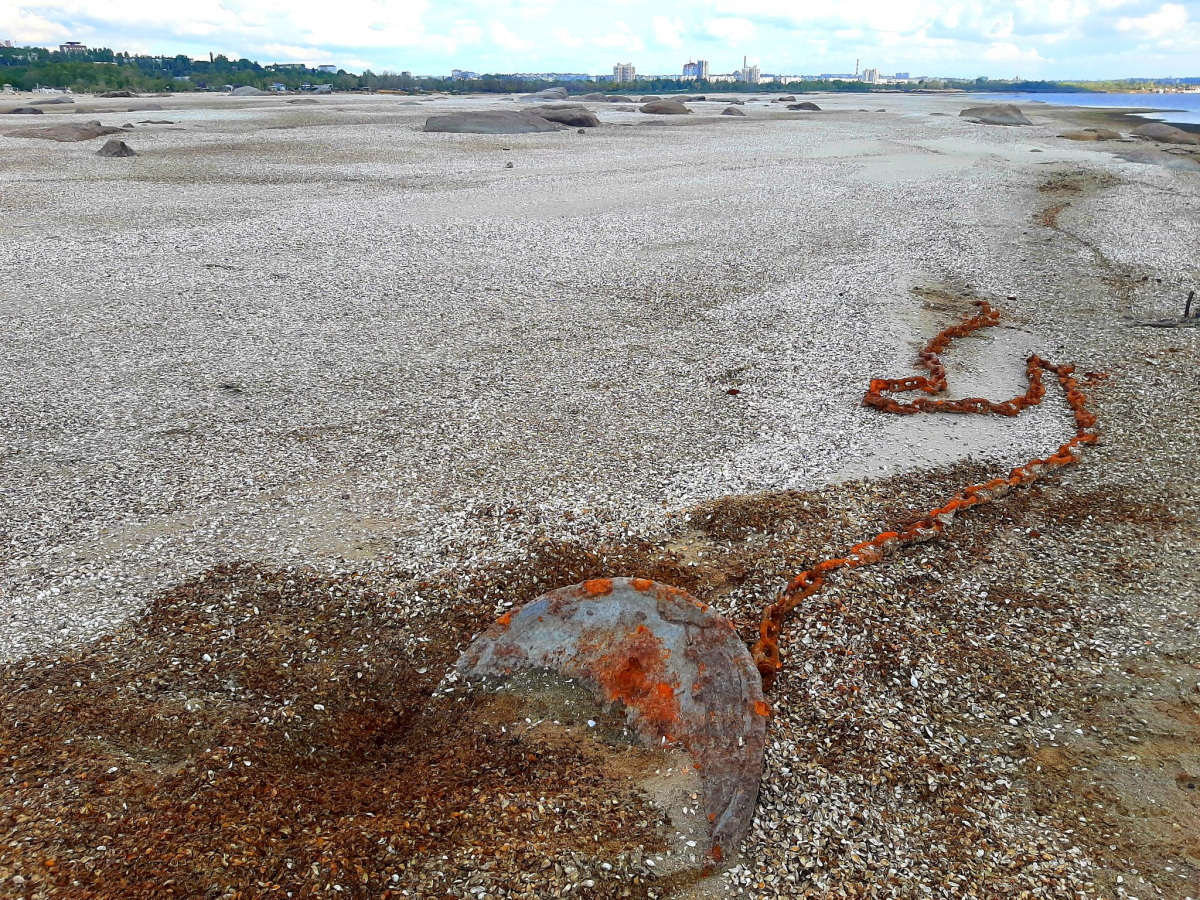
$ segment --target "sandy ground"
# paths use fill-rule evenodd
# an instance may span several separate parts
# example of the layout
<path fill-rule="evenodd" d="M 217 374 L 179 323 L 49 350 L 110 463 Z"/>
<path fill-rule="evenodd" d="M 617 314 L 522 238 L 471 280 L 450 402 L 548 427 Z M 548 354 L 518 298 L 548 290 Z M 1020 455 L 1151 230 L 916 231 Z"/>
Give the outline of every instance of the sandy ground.
<path fill-rule="evenodd" d="M 146 113 L 143 101 L 79 101 L 105 124 L 131 123 L 136 159 L 97 158 L 97 143 L 59 144 L 0 136 L 0 389 L 5 399 L 0 448 L 0 653 L 10 659 L 74 647 L 128 621 L 161 591 L 216 565 L 242 560 L 330 572 L 374 571 L 398 583 L 444 579 L 522 557 L 533 542 L 662 541 L 681 548 L 698 537 L 680 525 L 698 505 L 728 495 L 822 491 L 851 479 L 913 474 L 961 463 L 999 469 L 1051 451 L 1071 430 L 1061 405 L 1050 402 L 1014 420 L 881 416 L 858 403 L 869 377 L 909 375 L 916 347 L 982 296 L 1004 308 L 1006 323 L 948 353 L 954 395 L 1006 397 L 1022 390 L 1022 358 L 1031 351 L 1112 375 L 1098 401 L 1108 439 L 1083 468 L 1062 477 L 1067 491 L 1113 491 L 1170 507 L 1179 536 L 1112 550 L 1158 555 L 1133 607 L 1099 589 L 1084 604 L 1099 633 L 1119 609 L 1123 629 L 1095 674 L 1092 728 L 1152 722 L 1128 704 L 1157 709 L 1179 750 L 1155 750 L 1161 771 L 1137 774 L 1100 737 L 1043 767 L 1065 781 L 1105 767 L 1134 823 L 1149 801 L 1181 830 L 1194 823 L 1198 707 L 1194 585 L 1197 329 L 1126 329 L 1122 319 L 1174 316 L 1198 281 L 1200 175 L 1193 157 L 1135 143 L 1076 144 L 1055 135 L 1098 114 L 1029 107 L 1033 128 L 988 128 L 957 119 L 961 96 L 817 96 L 822 113 L 787 113 L 765 102 L 746 102 L 746 119 L 716 116 L 725 104 L 695 104 L 693 116 L 665 121 L 596 105 L 602 129 L 519 136 L 424 135 L 419 126 L 433 110 L 516 105 L 509 100 L 338 96 L 296 107 L 278 99 L 168 98 Z M 1147 873 L 1162 896 L 1200 896 L 1195 839 L 1141 870 L 1083 850 L 1093 870 L 1043 896 L 1129 893 Z M 818 865 L 778 883 L 753 868 L 781 850 L 763 838 L 729 888 L 769 895 L 823 888 Z M 45 117 L 13 117 L 12 128 L 77 120 L 82 112 L 47 107 Z M 723 605 L 733 615 L 750 616 L 764 585 Z M 1143 776 L 1167 785 L 1155 802 L 1135 781 Z M 1139 695 L 1120 680 L 1148 672 Z M 974 888 L 987 895 L 995 885 L 976 872 Z"/>

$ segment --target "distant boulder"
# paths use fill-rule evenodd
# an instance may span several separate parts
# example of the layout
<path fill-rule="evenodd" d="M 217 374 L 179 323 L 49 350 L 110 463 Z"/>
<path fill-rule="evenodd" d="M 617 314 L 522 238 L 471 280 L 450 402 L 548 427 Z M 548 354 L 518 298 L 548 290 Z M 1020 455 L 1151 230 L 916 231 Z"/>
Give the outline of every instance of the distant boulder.
<path fill-rule="evenodd" d="M 163 107 L 161 104 L 151 103 L 130 107 L 125 111 L 130 112 L 162 111 Z"/>
<path fill-rule="evenodd" d="M 1167 124 L 1159 122 L 1152 122 L 1135 128 L 1131 133 L 1135 136 L 1161 143 L 1192 145 L 1200 144 L 1200 136 Z"/>
<path fill-rule="evenodd" d="M 606 95 L 604 99 L 609 103 L 623 103 L 628 102 L 631 98 L 619 95 Z"/>
<path fill-rule="evenodd" d="M 1121 140 L 1120 133 L 1109 129 L 1099 128 L 1094 129 L 1085 129 L 1081 131 L 1072 131 L 1064 133 L 1058 136 L 1066 139 L 1075 141 L 1088 142 L 1108 140 Z"/>
<path fill-rule="evenodd" d="M 816 104 L 809 101 L 805 101 L 799 103 L 789 104 L 786 108 L 790 110 L 811 111 L 819 111 L 822 109 Z"/>
<path fill-rule="evenodd" d="M 57 125 L 39 128 L 29 128 L 8 132 L 8 136 L 25 138 L 50 140 L 58 142 L 77 142 L 91 140 L 102 136 L 116 134 L 124 134 L 123 129 L 112 126 L 103 126 L 98 120 L 84 123 Z"/>
<path fill-rule="evenodd" d="M 521 111 L 481 111 L 477 112 L 461 112 L 429 117 L 424 126 L 424 132 L 468 134 L 510 134 L 551 132 L 561 130 L 559 125 L 533 113 Z"/>
<path fill-rule="evenodd" d="M 663 98 L 659 96 L 653 95 L 642 96 L 638 101 L 639 103 L 646 104 L 654 102 L 663 100 Z"/>
<path fill-rule="evenodd" d="M 730 105 L 734 105 L 739 106 L 745 105 L 744 101 L 736 99 L 728 101 Z"/>
<path fill-rule="evenodd" d="M 775 99 L 775 100 L 771 102 L 795 102 L 796 98 L 794 95 L 786 95 Z"/>
<path fill-rule="evenodd" d="M 726 116 L 739 116 L 744 117 L 745 115 L 744 111 L 735 106 L 729 106 L 722 111 L 721 115 Z"/>
<path fill-rule="evenodd" d="M 1026 125 L 1032 125 L 1019 108 L 1012 104 L 996 104 L 963 109 L 959 116 L 981 124 L 1009 126 Z"/>
<path fill-rule="evenodd" d="M 104 92 L 96 94 L 95 97 L 105 99 L 128 98 L 134 98 L 138 96 L 134 91 L 122 89 Z"/>
<path fill-rule="evenodd" d="M 234 89 L 230 92 L 229 96 L 240 97 L 267 96 L 267 92 L 251 86 L 242 86 Z"/>
<path fill-rule="evenodd" d="M 33 101 L 31 105 L 37 106 L 50 105 L 73 104 L 76 102 L 71 97 L 63 96 L 52 97 L 54 98 Z"/>
<path fill-rule="evenodd" d="M 648 114 L 661 115 L 673 115 L 690 114 L 691 112 L 687 107 L 675 100 L 663 100 L 659 99 L 648 103 L 640 107 L 640 112 Z"/>
<path fill-rule="evenodd" d="M 543 102 L 559 100 L 565 100 L 569 97 L 566 89 L 561 87 L 552 87 L 521 97 L 522 102 Z"/>
<path fill-rule="evenodd" d="M 605 102 L 607 99 L 606 95 L 602 93 L 590 93 L 583 96 L 581 99 L 585 101 L 596 102 Z"/>
<path fill-rule="evenodd" d="M 291 105 L 308 105 L 317 104 L 320 102 L 314 98 L 299 98 L 293 99 L 286 101 Z"/>
<path fill-rule="evenodd" d="M 97 151 L 97 155 L 103 157 L 114 158 L 133 157 L 138 155 L 135 151 L 124 142 L 116 139 L 112 139 L 107 142 Z"/>
<path fill-rule="evenodd" d="M 44 115 L 44 111 L 35 107 L 17 107 L 8 111 L 8 114 L 15 115 Z"/>
<path fill-rule="evenodd" d="M 601 126 L 598 118 L 584 106 L 576 104 L 555 104 L 535 108 L 530 111 L 534 114 L 548 121 L 574 127 L 590 128 Z"/>

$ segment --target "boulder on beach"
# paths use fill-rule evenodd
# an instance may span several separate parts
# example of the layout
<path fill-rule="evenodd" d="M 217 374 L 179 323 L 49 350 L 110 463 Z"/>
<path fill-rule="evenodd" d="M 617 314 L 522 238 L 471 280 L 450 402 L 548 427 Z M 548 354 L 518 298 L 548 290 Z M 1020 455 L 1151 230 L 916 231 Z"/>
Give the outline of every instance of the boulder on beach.
<path fill-rule="evenodd" d="M 19 107 L 8 110 L 8 114 L 15 115 L 44 115 L 44 111 L 35 107 Z"/>
<path fill-rule="evenodd" d="M 721 115 L 728 116 L 740 116 L 744 117 L 745 115 L 744 111 L 735 106 L 729 106 L 721 112 Z"/>
<path fill-rule="evenodd" d="M 8 132 L 8 136 L 25 138 L 50 140 L 58 142 L 77 142 L 91 140 L 102 136 L 114 134 L 125 134 L 122 128 L 111 126 L 103 126 L 98 120 L 84 123 L 63 124 L 38 128 L 29 128 Z"/>
<path fill-rule="evenodd" d="M 597 93 L 593 92 L 582 96 L 581 100 L 595 102 L 603 102 L 607 99 L 605 94 L 601 93 Z"/>
<path fill-rule="evenodd" d="M 604 99 L 609 103 L 623 103 L 628 102 L 630 98 L 619 95 L 606 95 Z"/>
<path fill-rule="evenodd" d="M 788 104 L 787 109 L 791 110 L 814 111 L 820 111 L 821 109 L 818 105 L 810 101 L 805 101 L 800 103 Z"/>
<path fill-rule="evenodd" d="M 292 105 L 304 105 L 317 104 L 320 102 L 314 98 L 298 98 L 289 100 L 287 102 Z"/>
<path fill-rule="evenodd" d="M 164 107 L 160 104 L 151 103 L 147 104 L 142 104 L 127 108 L 126 112 L 162 111 Z"/>
<path fill-rule="evenodd" d="M 59 96 L 48 99 L 33 101 L 31 105 L 37 106 L 50 105 L 73 104 L 75 103 L 74 99 L 66 96 Z"/>
<path fill-rule="evenodd" d="M 138 96 L 134 91 L 123 89 L 121 90 L 114 90 L 95 94 L 95 97 L 104 99 L 127 98 L 134 98 Z"/>
<path fill-rule="evenodd" d="M 548 121 L 574 127 L 588 128 L 600 126 L 600 120 L 584 106 L 576 104 L 555 104 L 535 108 L 531 110 L 532 113 Z"/>
<path fill-rule="evenodd" d="M 776 98 L 773 102 L 795 102 L 796 98 L 794 95 L 787 95 Z"/>
<path fill-rule="evenodd" d="M 239 97 L 256 96 L 267 96 L 267 92 L 261 90 L 251 86 L 242 86 L 236 88 L 229 93 L 229 96 Z"/>
<path fill-rule="evenodd" d="M 638 101 L 639 103 L 646 104 L 662 100 L 665 98 L 655 95 L 647 95 L 642 97 Z"/>
<path fill-rule="evenodd" d="M 426 132 L 468 134 L 512 134 L 550 132 L 561 130 L 559 125 L 533 113 L 521 111 L 480 111 L 476 112 L 461 112 L 429 117 L 423 129 Z"/>
<path fill-rule="evenodd" d="M 569 97 L 566 89 L 561 87 L 552 87 L 520 97 L 523 102 L 542 102 L 560 100 L 565 100 Z"/>
<path fill-rule="evenodd" d="M 1011 126 L 1032 124 L 1017 106 L 1012 104 L 997 104 L 966 108 L 962 110 L 959 116 L 980 124 Z"/>
<path fill-rule="evenodd" d="M 1120 133 L 1109 129 L 1099 128 L 1094 129 L 1085 129 L 1081 131 L 1072 131 L 1064 133 L 1058 136 L 1073 141 L 1089 142 L 1107 140 L 1121 140 Z"/>
<path fill-rule="evenodd" d="M 647 103 L 639 108 L 642 113 L 658 115 L 671 115 L 690 114 L 691 112 L 687 107 L 675 100 L 664 100 L 660 99 Z"/>
<path fill-rule="evenodd" d="M 133 157 L 138 155 L 135 151 L 124 142 L 117 139 L 112 139 L 107 142 L 96 152 L 100 157 L 114 158 Z"/>
<path fill-rule="evenodd" d="M 1200 136 L 1161 122 L 1152 122 L 1135 128 L 1131 133 L 1135 136 L 1161 143 L 1192 145 L 1200 144 Z"/>

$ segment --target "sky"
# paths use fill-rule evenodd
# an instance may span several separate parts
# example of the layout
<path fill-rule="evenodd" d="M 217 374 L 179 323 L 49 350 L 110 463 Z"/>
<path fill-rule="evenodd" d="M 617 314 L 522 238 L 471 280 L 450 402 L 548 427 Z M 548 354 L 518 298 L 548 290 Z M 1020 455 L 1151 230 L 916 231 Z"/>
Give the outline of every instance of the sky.
<path fill-rule="evenodd" d="M 349 70 L 402 71 L 439 76 L 457 67 L 478 72 L 551 72 L 610 73 L 616 62 L 632 62 L 643 75 L 678 73 L 689 59 L 708 59 L 711 73 L 734 72 L 746 56 L 766 74 L 853 73 L 856 60 L 885 74 L 1046 78 L 1108 78 L 1200 75 L 1200 0 L 1014 0 L 841 0 L 837 3 L 793 0 L 415 0 L 0 0 L 0 41 L 53 46 L 68 39 L 130 52 L 205 57 L 212 52 L 270 62 L 333 63 Z"/>

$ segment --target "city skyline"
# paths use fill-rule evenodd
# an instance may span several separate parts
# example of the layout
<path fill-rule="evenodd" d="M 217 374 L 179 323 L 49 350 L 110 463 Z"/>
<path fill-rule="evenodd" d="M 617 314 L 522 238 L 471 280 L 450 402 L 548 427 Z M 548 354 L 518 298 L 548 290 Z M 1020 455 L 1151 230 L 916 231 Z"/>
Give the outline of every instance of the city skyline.
<path fill-rule="evenodd" d="M 1200 0 L 1169 2 L 1134 0 L 1054 0 L 1048 4 L 921 0 L 905 5 L 853 0 L 833 11 L 810 9 L 781 13 L 762 0 L 708 0 L 700 3 L 664 2 L 639 6 L 620 0 L 599 0 L 583 9 L 555 0 L 445 0 L 348 0 L 336 6 L 278 0 L 200 0 L 185 7 L 152 5 L 144 0 L 0 0 L 0 41 L 51 46 L 69 41 L 154 54 L 203 56 L 215 52 L 275 62 L 304 61 L 312 65 L 331 64 L 351 70 L 404 70 L 443 75 L 456 68 L 478 72 L 545 71 L 607 73 L 617 61 L 631 61 L 642 74 L 678 74 L 685 61 L 708 60 L 712 73 L 741 71 L 742 58 L 765 73 L 851 72 L 856 58 L 880 72 L 907 71 L 962 77 L 1109 78 L 1195 74 L 1200 53 Z"/>

